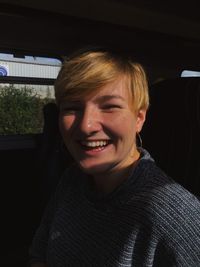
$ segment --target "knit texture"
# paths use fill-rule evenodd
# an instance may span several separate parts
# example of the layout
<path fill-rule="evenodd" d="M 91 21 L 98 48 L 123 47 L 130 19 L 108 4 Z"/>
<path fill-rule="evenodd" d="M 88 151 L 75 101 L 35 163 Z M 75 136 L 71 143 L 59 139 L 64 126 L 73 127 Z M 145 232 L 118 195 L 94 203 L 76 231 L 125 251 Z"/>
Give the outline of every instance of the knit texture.
<path fill-rule="evenodd" d="M 40 225 L 35 235 L 30 252 L 31 262 L 46 262 L 48 267 L 65 267 L 92 266 L 101 267 L 105 266 L 112 267 L 169 267 L 173 266 L 182 267 L 200 267 L 200 201 L 180 185 L 170 178 L 161 170 L 157 167 L 147 151 L 142 150 L 142 157 L 127 180 L 108 196 L 97 196 L 91 189 L 88 182 L 88 177 L 77 168 L 73 167 L 67 170 L 58 186 L 55 194 L 52 198 L 46 210 Z"/>

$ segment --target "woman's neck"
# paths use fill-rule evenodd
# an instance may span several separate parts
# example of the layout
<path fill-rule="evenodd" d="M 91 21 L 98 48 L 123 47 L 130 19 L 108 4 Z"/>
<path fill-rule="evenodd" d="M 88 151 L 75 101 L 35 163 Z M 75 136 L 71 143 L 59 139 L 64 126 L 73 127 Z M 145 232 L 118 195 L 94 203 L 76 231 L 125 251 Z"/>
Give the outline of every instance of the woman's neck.
<path fill-rule="evenodd" d="M 137 150 L 137 152 L 135 155 L 133 162 L 125 167 L 121 168 L 113 168 L 110 172 L 98 174 L 92 177 L 94 190 L 98 193 L 107 194 L 111 193 L 125 181 L 127 180 L 130 175 L 140 156 L 140 154 Z"/>

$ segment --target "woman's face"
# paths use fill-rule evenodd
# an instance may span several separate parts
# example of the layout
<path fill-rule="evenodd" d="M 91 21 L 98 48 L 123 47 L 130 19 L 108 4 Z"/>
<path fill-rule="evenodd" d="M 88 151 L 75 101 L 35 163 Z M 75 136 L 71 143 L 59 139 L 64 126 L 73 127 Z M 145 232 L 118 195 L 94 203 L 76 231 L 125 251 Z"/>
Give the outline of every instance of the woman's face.
<path fill-rule="evenodd" d="M 63 102 L 60 107 L 60 114 L 59 119 L 60 129 L 66 146 L 76 162 L 77 162 L 83 171 L 92 175 L 107 173 L 119 170 L 132 164 L 135 160 L 137 152 L 136 147 L 136 132 L 140 131 L 145 120 L 146 110 L 140 110 L 136 115 L 130 105 L 130 94 L 124 78 L 120 78 L 104 86 L 94 95 L 77 101 Z"/>

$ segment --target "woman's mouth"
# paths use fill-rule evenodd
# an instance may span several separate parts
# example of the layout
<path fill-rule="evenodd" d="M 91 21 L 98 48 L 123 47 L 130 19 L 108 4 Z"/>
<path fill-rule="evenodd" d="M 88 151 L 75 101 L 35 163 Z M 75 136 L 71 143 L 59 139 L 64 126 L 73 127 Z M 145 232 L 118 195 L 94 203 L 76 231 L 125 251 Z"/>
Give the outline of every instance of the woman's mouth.
<path fill-rule="evenodd" d="M 83 149 L 87 151 L 96 151 L 96 152 L 104 150 L 111 142 L 110 140 L 88 140 L 90 141 L 83 140 L 85 141 L 80 141 L 80 143 Z"/>

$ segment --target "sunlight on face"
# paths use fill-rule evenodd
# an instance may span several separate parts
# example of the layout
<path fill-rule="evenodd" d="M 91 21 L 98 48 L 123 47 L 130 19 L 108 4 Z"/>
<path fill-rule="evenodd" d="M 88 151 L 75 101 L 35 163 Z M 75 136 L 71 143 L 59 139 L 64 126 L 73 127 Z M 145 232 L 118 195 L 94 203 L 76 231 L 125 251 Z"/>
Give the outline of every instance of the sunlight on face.
<path fill-rule="evenodd" d="M 75 160 L 84 171 L 91 174 L 108 172 L 114 169 L 116 170 L 128 166 L 134 162 L 137 151 L 135 139 L 136 133 L 140 131 L 144 122 L 146 111 L 142 110 L 135 114 L 130 106 L 130 93 L 126 86 L 124 79 L 120 78 L 104 86 L 93 96 L 70 102 L 63 102 L 60 107 L 60 128 L 65 144 Z"/>

